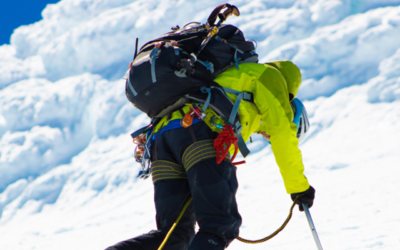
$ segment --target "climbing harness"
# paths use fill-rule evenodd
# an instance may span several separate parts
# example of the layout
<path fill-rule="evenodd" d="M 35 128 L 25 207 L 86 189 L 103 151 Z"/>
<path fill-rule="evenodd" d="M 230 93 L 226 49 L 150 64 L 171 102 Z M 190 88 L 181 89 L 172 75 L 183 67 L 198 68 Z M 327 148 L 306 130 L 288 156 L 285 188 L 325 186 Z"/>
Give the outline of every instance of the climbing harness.
<path fill-rule="evenodd" d="M 280 227 L 274 232 L 270 235 L 266 237 L 259 240 L 249 240 L 239 237 L 235 238 L 244 243 L 251 244 L 263 243 L 263 242 L 267 241 L 275 236 L 284 229 L 290 220 L 292 216 L 294 206 L 295 206 L 297 200 L 300 196 L 299 194 L 294 200 L 292 205 L 291 205 L 289 214 L 287 218 L 281 227 Z M 157 250 L 162 250 L 167 241 L 179 222 L 185 211 L 188 206 L 192 200 L 192 196 L 190 196 L 186 202 L 178 217 L 173 225 L 168 232 L 166 236 L 160 246 Z"/>

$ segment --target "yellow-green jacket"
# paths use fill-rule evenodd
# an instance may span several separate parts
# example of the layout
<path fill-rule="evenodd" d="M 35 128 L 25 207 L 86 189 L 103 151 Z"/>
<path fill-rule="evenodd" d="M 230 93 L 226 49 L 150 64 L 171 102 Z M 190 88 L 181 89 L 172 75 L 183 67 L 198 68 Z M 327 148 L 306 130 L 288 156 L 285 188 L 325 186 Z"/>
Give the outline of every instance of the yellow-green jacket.
<path fill-rule="evenodd" d="M 292 121 L 294 115 L 290 105 L 289 92 L 292 98 L 296 95 L 301 82 L 301 75 L 299 70 L 291 61 L 276 61 L 265 64 L 249 63 L 239 64 L 239 71 L 234 66 L 220 74 L 214 81 L 223 87 L 229 88 L 239 91 L 244 91 L 253 93 L 254 103 L 242 100 L 238 111 L 242 129 L 241 133 L 245 142 L 247 141 L 253 133 L 264 132 L 270 135 L 270 140 L 273 152 L 283 178 L 287 193 L 296 193 L 305 191 L 309 188 L 309 184 L 303 173 L 304 169 L 301 152 L 298 148 L 297 129 L 296 125 Z M 156 132 L 161 126 L 165 126 L 169 121 L 183 118 L 179 111 L 175 111 L 170 118 L 164 117 L 155 128 Z M 229 98 L 235 103 L 236 95 L 228 94 Z M 183 108 L 184 112 L 189 112 L 189 103 Z"/>
<path fill-rule="evenodd" d="M 271 147 L 283 178 L 287 193 L 296 193 L 305 191 L 309 188 L 309 184 L 303 173 L 304 169 L 301 152 L 298 147 L 298 140 L 296 136 L 297 130 L 296 126 L 292 121 L 294 115 L 290 105 L 289 92 L 292 98 L 296 95 L 301 82 L 301 75 L 299 70 L 291 61 L 276 61 L 267 64 L 245 63 L 239 65 L 239 70 L 233 67 L 220 74 L 214 81 L 224 87 L 240 91 L 253 92 L 254 103 L 242 101 L 239 107 L 239 115 L 242 128 L 242 136 L 246 142 L 253 132 L 264 132 L 270 136 Z M 227 94 L 233 102 L 237 97 L 232 94 Z"/>

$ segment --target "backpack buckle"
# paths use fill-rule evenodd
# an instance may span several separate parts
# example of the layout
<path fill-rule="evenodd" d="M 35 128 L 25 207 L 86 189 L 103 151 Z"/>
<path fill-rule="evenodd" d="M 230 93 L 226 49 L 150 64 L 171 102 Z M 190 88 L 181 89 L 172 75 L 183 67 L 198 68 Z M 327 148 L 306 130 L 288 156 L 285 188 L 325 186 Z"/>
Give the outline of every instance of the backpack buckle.
<path fill-rule="evenodd" d="M 191 76 L 191 75 L 195 73 L 195 69 L 192 67 L 195 66 L 190 64 L 192 64 L 190 59 L 181 59 L 181 61 L 176 64 L 178 68 L 181 68 L 181 70 L 177 72 L 176 70 L 175 73 L 176 74 L 181 77 Z M 178 73 L 180 74 L 177 74 Z"/>

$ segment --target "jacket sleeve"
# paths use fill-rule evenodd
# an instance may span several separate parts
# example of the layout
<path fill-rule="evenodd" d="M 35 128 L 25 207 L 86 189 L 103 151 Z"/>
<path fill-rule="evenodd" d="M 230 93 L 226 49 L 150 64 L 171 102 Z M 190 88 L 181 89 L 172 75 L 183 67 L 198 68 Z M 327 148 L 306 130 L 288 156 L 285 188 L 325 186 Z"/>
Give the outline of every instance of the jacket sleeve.
<path fill-rule="evenodd" d="M 297 130 L 296 124 L 292 123 L 293 115 L 289 100 L 289 94 L 286 79 L 277 68 L 266 65 L 265 71 L 259 76 L 254 97 L 254 100 L 262 116 L 262 121 L 260 127 L 260 132 L 264 132 L 270 135 L 270 140 L 273 153 L 283 179 L 287 193 L 296 193 L 306 191 L 309 187 L 308 179 L 303 175 L 304 167 L 302 161 L 302 154 L 298 147 L 298 140 L 296 136 Z"/>

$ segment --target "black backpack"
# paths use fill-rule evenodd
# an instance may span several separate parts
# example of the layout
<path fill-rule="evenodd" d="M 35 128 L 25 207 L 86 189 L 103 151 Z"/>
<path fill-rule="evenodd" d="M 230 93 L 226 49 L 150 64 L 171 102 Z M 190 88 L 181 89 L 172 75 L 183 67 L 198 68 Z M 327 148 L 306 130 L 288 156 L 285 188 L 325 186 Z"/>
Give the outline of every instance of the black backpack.
<path fill-rule="evenodd" d="M 139 53 L 135 52 L 135 57 L 126 76 L 126 96 L 131 103 L 150 117 L 162 117 L 177 109 L 186 102 L 193 101 L 206 103 L 222 116 L 228 117 L 233 106 L 221 87 L 212 79 L 229 67 L 238 67 L 238 64 L 245 62 L 258 62 L 258 56 L 255 52 L 254 43 L 246 40 L 241 30 L 233 25 L 220 25 L 231 14 L 239 15 L 237 7 L 227 4 L 223 4 L 216 7 L 207 20 L 207 24 L 203 24 L 194 22 L 186 24 L 183 28 L 175 27 L 171 31 L 148 42 L 140 48 Z M 229 8 L 223 13 L 218 13 L 224 8 Z M 218 16 L 220 21 L 214 24 Z"/>

